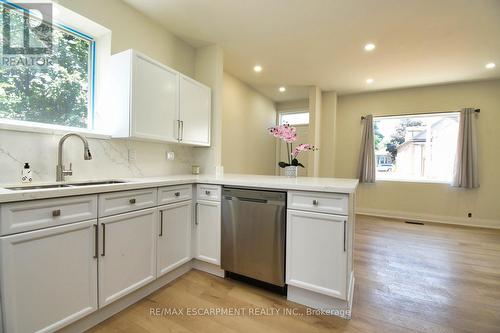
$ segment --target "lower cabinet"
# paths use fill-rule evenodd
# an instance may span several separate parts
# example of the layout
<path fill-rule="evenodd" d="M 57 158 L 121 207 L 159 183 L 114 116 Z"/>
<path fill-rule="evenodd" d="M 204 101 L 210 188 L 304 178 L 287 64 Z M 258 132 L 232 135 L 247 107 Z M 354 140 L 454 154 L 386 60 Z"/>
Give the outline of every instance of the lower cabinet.
<path fill-rule="evenodd" d="M 99 266 L 99 306 L 103 307 L 156 279 L 156 242 L 158 226 L 158 212 L 157 207 L 99 219 L 99 235 L 100 243 Z"/>
<path fill-rule="evenodd" d="M 212 201 L 198 201 L 196 205 L 196 214 L 194 230 L 195 236 L 195 258 L 216 265 L 220 265 L 221 227 L 221 206 L 220 202 Z"/>
<path fill-rule="evenodd" d="M 191 242 L 192 224 L 191 217 L 192 205 L 191 200 L 159 207 L 159 218 L 160 216 L 157 244 L 157 278 L 165 274 L 191 260 Z"/>
<path fill-rule="evenodd" d="M 83 317 L 97 309 L 97 259 L 96 236 L 97 220 L 92 220 L 1 237 L 0 238 L 1 295 L 4 326 L 5 332 L 13 333 L 20 332 L 52 332 L 65 326 Z"/>
<path fill-rule="evenodd" d="M 286 282 L 290 285 L 345 300 L 347 299 L 347 248 L 346 231 L 347 216 L 290 210 L 287 211 L 287 235 Z"/>

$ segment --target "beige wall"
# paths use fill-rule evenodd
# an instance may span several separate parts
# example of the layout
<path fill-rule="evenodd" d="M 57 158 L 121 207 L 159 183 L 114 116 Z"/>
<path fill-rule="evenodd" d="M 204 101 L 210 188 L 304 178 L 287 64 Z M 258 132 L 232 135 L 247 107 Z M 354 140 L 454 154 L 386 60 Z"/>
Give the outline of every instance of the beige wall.
<path fill-rule="evenodd" d="M 302 99 L 289 101 L 277 102 L 276 105 L 276 110 L 279 111 L 300 110 L 308 110 L 309 108 L 309 101 L 306 97 L 306 99 Z"/>
<path fill-rule="evenodd" d="M 336 126 L 337 102 L 337 93 L 333 91 L 323 92 L 322 97 L 321 121 L 320 134 L 320 166 L 319 173 L 320 177 L 334 177 L 335 142 L 336 136 L 336 131 L 334 130 Z"/>
<path fill-rule="evenodd" d="M 276 120 L 276 110 L 273 102 L 230 74 L 224 72 L 224 78 L 222 104 L 222 164 L 226 173 L 266 174 L 272 176 L 275 172 L 276 146 L 274 138 L 267 133 L 267 128 L 274 125 Z"/>
<path fill-rule="evenodd" d="M 397 216 L 468 224 L 500 226 L 500 179 L 498 175 L 500 162 L 500 80 L 446 85 L 339 96 L 337 108 L 337 135 L 335 163 L 335 177 L 356 177 L 357 163 L 361 133 L 360 115 L 371 114 L 377 115 L 457 110 L 464 107 L 473 107 L 480 108 L 481 112 L 477 121 L 479 149 L 481 188 L 468 190 L 454 188 L 446 184 L 379 181 L 374 184 L 363 184 L 358 188 L 358 211 Z M 471 219 L 467 218 L 468 211 L 474 215 Z"/>
<path fill-rule="evenodd" d="M 194 76 L 195 52 L 194 48 L 136 10 L 119 0 L 59 0 L 58 3 L 67 8 L 111 30 L 112 34 L 111 50 L 113 54 L 132 48 L 137 50 L 165 64 L 190 76 Z"/>
<path fill-rule="evenodd" d="M 322 107 L 321 105 L 322 101 L 322 94 L 320 88 L 317 86 L 310 86 L 309 89 L 309 120 L 308 137 L 309 143 L 319 148 L 321 141 L 321 125 L 322 117 L 321 119 Z M 320 160 L 321 150 L 320 150 L 313 153 L 308 154 L 308 161 L 307 176 L 312 177 L 319 177 Z"/>

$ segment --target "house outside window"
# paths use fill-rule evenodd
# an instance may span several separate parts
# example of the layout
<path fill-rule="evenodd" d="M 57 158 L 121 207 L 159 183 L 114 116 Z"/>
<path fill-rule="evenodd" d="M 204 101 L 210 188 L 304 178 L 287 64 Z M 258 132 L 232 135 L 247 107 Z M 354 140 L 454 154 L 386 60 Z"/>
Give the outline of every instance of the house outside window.
<path fill-rule="evenodd" d="M 376 164 L 376 176 L 378 180 L 418 181 L 441 182 L 450 182 L 452 175 L 456 152 L 459 122 L 459 112 L 430 115 L 420 115 L 389 117 L 375 117 L 374 126 Z"/>
<path fill-rule="evenodd" d="M 91 37 L 70 28 L 52 22 L 49 8 L 45 7 L 41 10 L 28 8 L 34 4 L 26 4 L 26 8 L 14 4 L 0 3 L 0 26 L 2 30 L 0 35 L 3 44 L 0 66 L 0 123 L 13 125 L 34 126 L 88 130 L 93 128 L 93 91 L 95 48 L 95 42 Z M 37 4 L 48 6 L 52 4 Z"/>

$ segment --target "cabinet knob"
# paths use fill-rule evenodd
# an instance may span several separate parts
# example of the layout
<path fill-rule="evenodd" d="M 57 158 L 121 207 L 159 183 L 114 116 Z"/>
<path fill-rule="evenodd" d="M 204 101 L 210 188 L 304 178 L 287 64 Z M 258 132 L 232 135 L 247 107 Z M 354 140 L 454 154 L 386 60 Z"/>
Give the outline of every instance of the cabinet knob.
<path fill-rule="evenodd" d="M 173 194 L 177 197 L 181 196 L 180 195 L 180 192 L 176 192 Z"/>
<path fill-rule="evenodd" d="M 319 201 L 315 199 L 314 199 L 312 203 L 313 203 L 314 206 L 317 206 L 319 203 Z"/>
<path fill-rule="evenodd" d="M 133 198 L 129 200 L 130 205 L 131 204 L 135 204 L 136 203 L 136 199 L 134 198 Z"/>
<path fill-rule="evenodd" d="M 206 190 L 205 193 L 206 195 L 210 195 L 211 192 L 208 190 Z"/>
<path fill-rule="evenodd" d="M 52 211 L 52 216 L 55 217 L 59 217 L 61 214 L 61 210 L 59 209 L 55 210 Z"/>

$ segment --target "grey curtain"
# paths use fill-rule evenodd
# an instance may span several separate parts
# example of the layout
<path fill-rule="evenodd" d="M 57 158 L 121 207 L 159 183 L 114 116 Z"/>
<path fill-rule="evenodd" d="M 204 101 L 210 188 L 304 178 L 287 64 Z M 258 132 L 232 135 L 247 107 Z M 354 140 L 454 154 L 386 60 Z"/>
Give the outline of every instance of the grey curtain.
<path fill-rule="evenodd" d="M 367 115 L 364 120 L 364 126 L 362 136 L 360 152 L 359 159 L 359 163 L 358 178 L 361 183 L 375 183 L 375 157 L 374 144 L 373 121 L 373 115 Z"/>
<path fill-rule="evenodd" d="M 475 116 L 475 109 L 471 108 L 466 108 L 460 111 L 460 122 L 457 146 L 457 150 L 452 183 L 452 186 L 464 188 L 475 188 L 479 187 L 478 157 L 477 146 Z"/>

